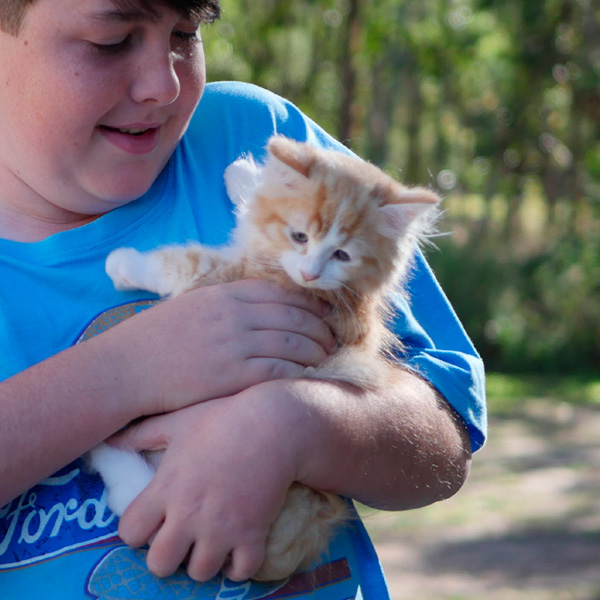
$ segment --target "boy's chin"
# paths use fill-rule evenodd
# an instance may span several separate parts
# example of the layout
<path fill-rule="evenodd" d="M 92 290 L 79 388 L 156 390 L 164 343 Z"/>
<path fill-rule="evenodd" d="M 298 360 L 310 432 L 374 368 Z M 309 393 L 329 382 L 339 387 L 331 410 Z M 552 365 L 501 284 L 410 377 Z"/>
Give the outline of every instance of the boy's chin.
<path fill-rule="evenodd" d="M 151 187 L 156 179 L 156 177 L 143 177 L 145 178 L 136 177 L 135 179 L 131 179 L 120 182 L 112 180 L 111 185 L 104 186 L 96 192 L 97 197 L 102 199 L 109 210 L 129 203 L 143 196 Z"/>

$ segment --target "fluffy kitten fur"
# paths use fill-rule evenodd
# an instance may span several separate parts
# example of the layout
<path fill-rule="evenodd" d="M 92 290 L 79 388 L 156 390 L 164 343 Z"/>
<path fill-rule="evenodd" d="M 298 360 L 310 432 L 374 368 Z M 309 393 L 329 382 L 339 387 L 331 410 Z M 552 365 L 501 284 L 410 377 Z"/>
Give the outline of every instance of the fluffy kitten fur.
<path fill-rule="evenodd" d="M 266 164 L 257 166 L 251 158 L 242 158 L 230 165 L 225 174 L 228 193 L 237 206 L 238 222 L 231 245 L 223 248 L 208 248 L 197 244 L 169 247 L 143 254 L 123 247 L 110 254 L 105 267 L 117 289 L 144 289 L 172 297 L 192 288 L 251 277 L 266 277 L 287 286 L 301 286 L 334 306 L 328 321 L 338 340 L 340 349 L 317 368 L 306 368 L 306 377 L 345 381 L 368 389 L 384 385 L 391 366 L 387 359 L 394 342 L 385 326 L 388 310 L 385 296 L 402 281 L 414 256 L 416 246 L 436 216 L 439 196 L 424 188 L 406 188 L 374 166 L 353 157 L 275 136 L 268 142 Z M 313 490 L 297 483 L 290 488 L 286 502 L 267 539 L 266 559 L 255 579 L 264 580 L 283 579 L 298 569 L 307 568 L 326 548 L 335 527 L 350 517 L 345 502 L 336 495 Z M 91 452 L 92 463 L 104 479 L 109 491 L 109 506 L 119 515 L 150 480 L 156 467 L 141 456 L 102 444 Z"/>

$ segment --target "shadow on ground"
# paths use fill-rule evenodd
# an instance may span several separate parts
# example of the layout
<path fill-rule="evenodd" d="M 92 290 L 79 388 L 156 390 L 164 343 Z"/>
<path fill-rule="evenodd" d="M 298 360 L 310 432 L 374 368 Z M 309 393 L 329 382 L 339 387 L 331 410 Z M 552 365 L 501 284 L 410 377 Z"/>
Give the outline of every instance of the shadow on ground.
<path fill-rule="evenodd" d="M 491 420 L 489 444 L 475 456 L 471 477 L 461 492 L 448 501 L 410 513 L 376 513 L 367 515 L 366 523 L 373 536 L 390 584 L 393 600 L 480 600 L 483 594 L 488 600 L 600 600 L 600 410 L 564 407 L 536 403 L 530 414 L 526 413 L 515 419 Z"/>

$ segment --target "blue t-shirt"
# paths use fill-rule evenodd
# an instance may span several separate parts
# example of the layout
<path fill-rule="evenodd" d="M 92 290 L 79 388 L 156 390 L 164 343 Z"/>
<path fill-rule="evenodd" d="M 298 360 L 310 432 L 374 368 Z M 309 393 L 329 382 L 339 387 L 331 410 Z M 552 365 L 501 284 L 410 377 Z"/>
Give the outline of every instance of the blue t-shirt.
<path fill-rule="evenodd" d="M 106 255 L 116 247 L 131 246 L 141 250 L 194 240 L 212 246 L 226 243 L 234 222 L 231 203 L 226 194 L 223 178 L 224 168 L 245 152 L 261 158 L 267 139 L 276 132 L 324 147 L 347 151 L 288 102 L 253 85 L 233 83 L 209 84 L 186 134 L 158 179 L 144 196 L 83 226 L 31 244 L 0 240 L 0 357 L 0 381 L 151 306 L 157 298 L 148 292 L 116 292 L 103 270 Z M 145 567 L 144 551 L 127 548 L 117 536 L 117 519 L 107 507 L 103 485 L 97 476 L 86 471 L 81 461 L 75 461 L 0 509 L 0 596 L 5 600 L 158 599 L 252 600 L 281 598 L 385 600 L 388 596 L 377 557 L 360 521 L 338 533 L 325 558 L 307 572 L 273 584 L 235 583 L 219 576 L 204 584 L 193 582 L 181 570 L 167 580 L 154 577 Z M 405 362 L 439 389 L 468 425 L 474 450 L 482 445 L 486 430 L 483 365 L 421 256 L 410 279 L 408 297 L 397 295 L 395 330 L 406 346 Z"/>

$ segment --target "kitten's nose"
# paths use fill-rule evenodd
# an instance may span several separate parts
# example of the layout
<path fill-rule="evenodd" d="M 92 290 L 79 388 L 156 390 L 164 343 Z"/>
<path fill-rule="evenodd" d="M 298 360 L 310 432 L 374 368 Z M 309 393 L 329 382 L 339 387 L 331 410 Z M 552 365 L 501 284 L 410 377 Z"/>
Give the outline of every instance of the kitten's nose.
<path fill-rule="evenodd" d="M 317 280 L 320 276 L 320 273 L 307 272 L 303 270 L 300 271 L 300 272 L 303 278 L 306 282 L 309 282 Z"/>

